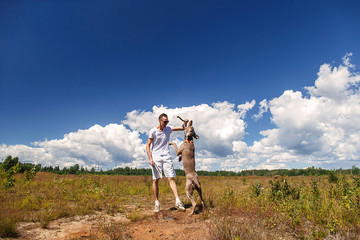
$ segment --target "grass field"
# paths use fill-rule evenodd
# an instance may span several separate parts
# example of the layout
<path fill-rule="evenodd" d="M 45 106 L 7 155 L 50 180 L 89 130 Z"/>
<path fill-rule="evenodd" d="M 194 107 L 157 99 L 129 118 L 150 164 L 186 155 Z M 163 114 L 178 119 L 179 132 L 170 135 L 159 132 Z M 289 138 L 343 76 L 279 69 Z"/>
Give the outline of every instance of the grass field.
<path fill-rule="evenodd" d="M 225 177 L 205 176 L 200 178 L 207 208 L 200 212 L 201 218 L 208 223 L 212 239 L 359 239 L 360 233 L 360 178 L 348 175 L 317 177 Z M 133 222 L 147 217 L 142 214 L 142 209 L 153 209 L 152 183 L 151 177 L 143 176 L 67 175 L 59 175 L 50 173 L 38 172 L 34 178 L 30 180 L 23 174 L 15 174 L 13 177 L 15 181 L 12 187 L 8 187 L 4 184 L 6 179 L 2 176 L 0 188 L 0 237 L 18 237 L 17 224 L 21 222 L 39 222 L 44 229 L 52 220 L 79 215 L 88 215 L 100 210 L 110 214 L 122 213 Z M 160 185 L 160 202 L 172 201 L 173 196 L 166 180 L 161 180 Z M 185 196 L 185 177 L 176 177 L 179 194 L 187 205 L 191 204 Z"/>

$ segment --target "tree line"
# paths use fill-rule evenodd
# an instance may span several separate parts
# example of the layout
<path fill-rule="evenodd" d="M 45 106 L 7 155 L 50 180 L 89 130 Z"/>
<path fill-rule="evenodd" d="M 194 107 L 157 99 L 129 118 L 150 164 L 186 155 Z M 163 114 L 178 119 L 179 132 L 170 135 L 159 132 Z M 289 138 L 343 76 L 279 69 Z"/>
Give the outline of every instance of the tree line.
<path fill-rule="evenodd" d="M 21 173 L 33 171 L 38 172 L 49 172 L 62 175 L 71 174 L 79 175 L 82 174 L 107 175 L 133 175 L 152 176 L 151 169 L 141 168 L 120 167 L 104 171 L 101 169 L 97 171 L 94 167 L 90 169 L 82 167 L 80 167 L 78 163 L 70 167 L 65 167 L 61 168 L 58 166 L 42 166 L 41 164 L 25 163 L 21 163 L 18 157 L 9 156 L 2 162 L 0 162 L 1 169 L 6 172 L 15 167 L 18 169 L 17 172 Z M 196 172 L 200 176 L 316 176 L 329 175 L 335 173 L 358 175 L 360 174 L 360 168 L 354 166 L 350 169 L 331 169 L 333 170 L 311 167 L 304 169 L 279 169 L 271 170 L 265 169 L 243 170 L 238 172 L 230 171 L 205 171 L 201 170 Z M 185 176 L 184 170 L 179 169 L 175 169 L 177 176 Z"/>

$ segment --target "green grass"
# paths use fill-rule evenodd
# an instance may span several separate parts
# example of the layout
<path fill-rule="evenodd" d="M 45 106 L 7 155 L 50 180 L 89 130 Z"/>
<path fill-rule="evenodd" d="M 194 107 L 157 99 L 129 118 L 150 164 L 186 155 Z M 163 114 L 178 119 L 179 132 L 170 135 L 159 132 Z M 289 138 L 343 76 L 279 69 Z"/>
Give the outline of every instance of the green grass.
<path fill-rule="evenodd" d="M 276 179 L 269 177 L 238 177 L 200 176 L 206 207 L 201 213 L 202 218 L 208 222 L 212 239 L 323 239 L 332 237 L 338 239 L 357 239 L 360 233 L 360 178 L 347 175 L 308 177 L 280 177 Z M 2 184 L 0 190 L 0 237 L 17 237 L 16 224 L 20 222 L 38 222 L 45 229 L 51 221 L 59 218 L 90 214 L 96 211 L 103 211 L 109 214 L 123 213 L 130 221 L 138 221 L 147 217 L 139 213 L 153 208 L 152 180 L 150 176 L 106 176 L 84 175 L 60 175 L 38 172 L 30 182 L 26 174 L 14 174 L 15 185 L 9 188 Z M 160 202 L 173 201 L 173 196 L 167 181 L 163 179 L 160 183 Z M 189 203 L 185 195 L 185 177 L 176 177 L 179 194 L 185 203 Z M 110 225 L 103 229 L 116 236 L 122 234 L 114 230 L 114 226 Z M 196 193 L 194 193 L 199 205 L 201 205 Z"/>

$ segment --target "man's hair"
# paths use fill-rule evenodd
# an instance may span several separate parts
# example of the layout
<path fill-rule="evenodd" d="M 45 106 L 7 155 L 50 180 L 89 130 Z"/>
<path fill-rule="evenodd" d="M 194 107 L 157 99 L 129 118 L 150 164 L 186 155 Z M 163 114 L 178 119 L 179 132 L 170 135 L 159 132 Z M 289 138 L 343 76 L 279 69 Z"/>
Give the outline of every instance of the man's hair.
<path fill-rule="evenodd" d="M 159 120 L 160 120 L 164 117 L 168 118 L 167 114 L 163 113 L 159 116 Z"/>

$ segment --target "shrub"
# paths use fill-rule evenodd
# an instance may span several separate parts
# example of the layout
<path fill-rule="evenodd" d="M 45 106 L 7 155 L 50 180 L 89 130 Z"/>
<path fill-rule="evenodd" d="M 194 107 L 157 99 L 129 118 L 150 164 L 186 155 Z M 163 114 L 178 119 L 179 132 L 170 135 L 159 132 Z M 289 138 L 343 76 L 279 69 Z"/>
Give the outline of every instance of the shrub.
<path fill-rule="evenodd" d="M 15 219 L 14 219 L 10 217 L 1 217 L 0 220 L 0 237 L 17 237 L 18 235 L 16 231 L 16 223 Z"/>
<path fill-rule="evenodd" d="M 353 181 L 355 185 L 356 188 L 360 188 L 360 177 L 354 177 L 353 175 Z"/>
<path fill-rule="evenodd" d="M 6 179 L 5 179 L 3 183 L 4 183 L 5 187 L 6 188 L 10 188 L 14 186 L 15 186 L 15 179 L 13 178 L 8 178 Z"/>
<path fill-rule="evenodd" d="M 27 171 L 25 171 L 25 180 L 28 181 L 32 181 L 34 178 L 36 174 L 36 172 L 35 165 L 31 170 Z"/>
<path fill-rule="evenodd" d="M 1 165 L 2 165 L 3 169 L 6 171 L 8 171 L 13 167 L 19 164 L 19 158 L 17 157 L 13 158 L 10 156 L 8 156 Z"/>
<path fill-rule="evenodd" d="M 339 181 L 338 177 L 334 171 L 331 171 L 329 174 L 329 180 L 328 178 L 329 182 L 330 183 L 338 183 L 338 179 Z"/>
<path fill-rule="evenodd" d="M 319 199 L 321 197 L 320 192 L 318 185 L 318 181 L 317 180 L 313 180 L 311 186 L 312 184 L 312 192 L 315 199 Z"/>
<path fill-rule="evenodd" d="M 257 197 L 258 196 L 260 196 L 262 188 L 261 184 L 257 182 L 255 182 L 252 186 L 252 190 L 253 194 Z"/>
<path fill-rule="evenodd" d="M 276 180 L 274 181 L 270 180 L 269 182 L 271 186 L 271 196 L 273 200 L 280 200 L 290 196 L 295 200 L 300 198 L 300 189 L 296 187 L 291 186 L 286 179 L 282 179 L 284 180 Z"/>

